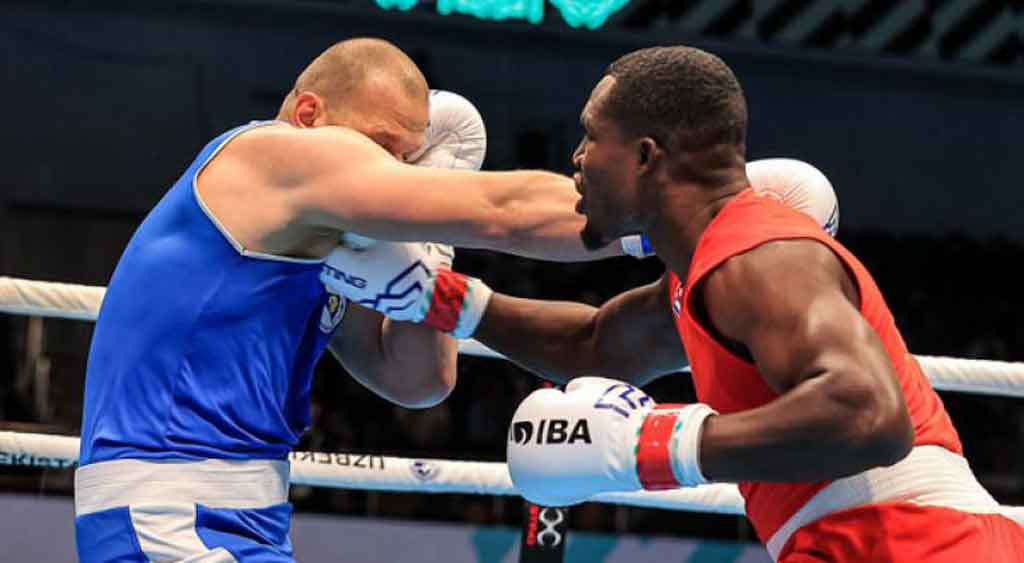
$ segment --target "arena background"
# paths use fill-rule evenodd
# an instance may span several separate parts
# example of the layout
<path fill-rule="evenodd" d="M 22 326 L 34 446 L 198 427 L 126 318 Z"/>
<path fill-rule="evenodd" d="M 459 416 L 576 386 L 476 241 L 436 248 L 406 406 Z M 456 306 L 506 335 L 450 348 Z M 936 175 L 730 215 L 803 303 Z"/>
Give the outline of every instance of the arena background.
<path fill-rule="evenodd" d="M 1020 264 L 1024 258 L 1024 192 L 1019 169 L 1024 152 L 1024 2 L 741 0 L 683 2 L 632 0 L 592 30 L 601 1 L 388 1 L 350 1 L 223 0 L 165 2 L 6 2 L 0 8 L 0 99 L 5 112 L 0 142 L 0 275 L 104 286 L 126 241 L 141 219 L 209 138 L 246 120 L 272 117 L 299 70 L 324 47 L 347 36 L 374 35 L 396 42 L 420 64 L 432 86 L 460 92 L 478 105 L 489 131 L 488 169 L 536 167 L 565 171 L 578 134 L 578 111 L 606 65 L 621 53 L 646 45 L 684 43 L 715 51 L 734 68 L 745 88 L 752 113 L 748 157 L 800 157 L 824 170 L 837 189 L 842 209 L 840 240 L 860 256 L 877 278 L 915 353 L 1024 361 Z M 518 498 L 404 494 L 294 487 L 291 495 L 299 514 L 293 536 L 301 560 L 511 561 L 523 512 Z M 314 423 L 301 449 L 472 459 L 503 460 L 506 426 L 516 405 L 539 381 L 506 362 L 460 357 L 459 385 L 448 402 L 423 412 L 398 409 L 354 384 L 330 356 L 319 364 L 313 400 Z M 0 315 L 0 429 L 78 435 L 85 361 L 92 324 Z M 748 525 L 740 518 L 587 504 L 573 512 L 569 561 L 641 560 L 650 557 L 708 561 L 760 560 Z M 7 468 L 0 476 L 0 561 L 73 560 L 71 471 Z M 598 302 L 661 274 L 659 261 L 623 259 L 584 265 L 547 264 L 488 252 L 461 252 L 455 266 L 512 295 Z M 980 481 L 1003 503 L 1024 505 L 1024 404 L 1014 399 L 943 393 Z M 658 400 L 687 401 L 694 394 L 686 376 L 663 379 L 648 389 Z M 476 16 L 503 15 L 502 22 Z"/>

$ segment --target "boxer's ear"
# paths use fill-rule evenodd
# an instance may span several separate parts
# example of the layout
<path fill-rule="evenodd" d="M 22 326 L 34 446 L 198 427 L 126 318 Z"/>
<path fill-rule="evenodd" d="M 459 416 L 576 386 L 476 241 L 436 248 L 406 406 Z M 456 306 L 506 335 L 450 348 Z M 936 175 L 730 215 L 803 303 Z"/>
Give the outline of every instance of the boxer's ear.
<path fill-rule="evenodd" d="M 656 140 L 650 137 L 643 137 L 637 141 L 638 159 L 638 173 L 642 175 L 654 169 L 656 162 L 663 155 Z"/>
<path fill-rule="evenodd" d="M 326 113 L 323 99 L 318 94 L 311 92 L 305 91 L 297 94 L 295 98 L 291 119 L 292 124 L 298 127 L 304 128 L 320 126 L 324 124 L 326 117 Z"/>

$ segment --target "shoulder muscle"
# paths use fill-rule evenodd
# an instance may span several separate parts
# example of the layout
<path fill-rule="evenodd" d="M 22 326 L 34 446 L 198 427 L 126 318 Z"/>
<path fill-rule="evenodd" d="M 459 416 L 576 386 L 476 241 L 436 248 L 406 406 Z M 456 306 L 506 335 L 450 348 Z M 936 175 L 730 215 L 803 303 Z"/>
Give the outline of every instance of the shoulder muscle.
<path fill-rule="evenodd" d="M 766 380 L 776 391 L 781 392 L 818 373 L 825 355 L 850 347 L 856 336 L 872 331 L 860 314 L 855 284 L 838 257 L 825 245 L 809 239 L 795 239 L 767 243 L 730 259 L 708 275 L 704 282 L 702 294 L 708 318 L 718 333 L 745 346 L 750 352 Z"/>

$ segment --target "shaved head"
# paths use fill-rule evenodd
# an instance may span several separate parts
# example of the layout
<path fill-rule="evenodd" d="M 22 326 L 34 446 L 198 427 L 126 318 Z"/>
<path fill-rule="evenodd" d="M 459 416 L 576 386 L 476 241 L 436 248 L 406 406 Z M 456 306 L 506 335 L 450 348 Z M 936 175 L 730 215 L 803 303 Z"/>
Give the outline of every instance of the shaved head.
<path fill-rule="evenodd" d="M 368 136 L 399 159 L 417 149 L 422 142 L 429 119 L 429 90 L 424 76 L 415 63 L 399 48 L 384 40 L 373 38 L 353 38 L 334 44 L 319 55 L 302 71 L 280 108 L 277 119 L 301 126 L 337 125 L 354 129 Z"/>
<path fill-rule="evenodd" d="M 426 80 L 416 65 L 405 53 L 389 42 L 373 38 L 354 38 L 334 44 L 313 60 L 299 76 L 293 89 L 293 93 L 308 91 L 314 92 L 331 101 L 341 101 L 364 86 L 369 80 L 386 79 L 403 89 L 410 96 L 427 95 Z"/>

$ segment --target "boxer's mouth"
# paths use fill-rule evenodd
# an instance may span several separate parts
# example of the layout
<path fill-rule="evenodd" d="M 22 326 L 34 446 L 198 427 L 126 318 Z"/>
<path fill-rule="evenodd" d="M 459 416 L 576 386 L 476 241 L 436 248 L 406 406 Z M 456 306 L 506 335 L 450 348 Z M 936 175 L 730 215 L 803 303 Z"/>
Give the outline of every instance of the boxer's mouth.
<path fill-rule="evenodd" d="M 572 175 L 577 193 L 581 196 L 577 202 L 575 208 L 576 213 L 585 214 L 586 206 L 582 175 L 580 172 L 576 172 Z"/>

